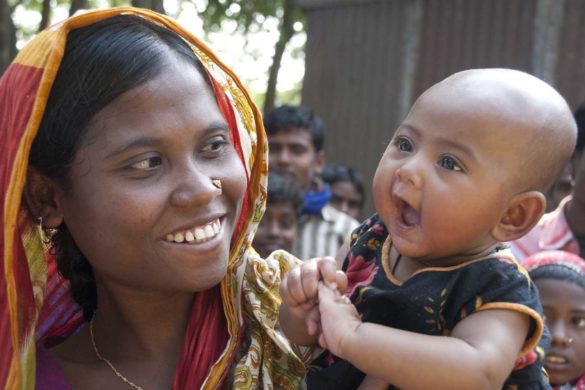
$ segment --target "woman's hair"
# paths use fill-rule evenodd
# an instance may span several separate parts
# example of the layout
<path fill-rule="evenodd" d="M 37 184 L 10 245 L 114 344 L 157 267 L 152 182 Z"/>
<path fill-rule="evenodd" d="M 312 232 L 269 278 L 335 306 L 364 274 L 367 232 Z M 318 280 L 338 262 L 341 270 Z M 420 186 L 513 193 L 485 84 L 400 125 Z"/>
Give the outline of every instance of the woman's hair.
<path fill-rule="evenodd" d="M 579 286 L 585 290 L 585 260 L 577 255 L 563 251 L 544 251 L 530 256 L 525 260 L 524 265 L 529 272 L 530 277 L 534 280 L 543 279 L 553 279 L 570 282 Z"/>
<path fill-rule="evenodd" d="M 31 147 L 29 161 L 31 166 L 66 189 L 70 186 L 70 167 L 80 146 L 83 142 L 87 126 L 91 118 L 122 94 L 143 84 L 162 73 L 166 58 L 173 54 L 194 64 L 209 85 L 210 81 L 203 67 L 187 42 L 172 31 L 138 16 L 128 15 L 119 15 L 73 31 L 68 34 L 64 55 L 51 90 L 38 133 Z M 50 235 L 52 251 L 56 257 L 59 272 L 70 281 L 72 294 L 77 303 L 81 305 L 85 318 L 90 319 L 96 307 L 97 301 L 94 275 L 91 266 L 79 249 L 64 222 Z"/>

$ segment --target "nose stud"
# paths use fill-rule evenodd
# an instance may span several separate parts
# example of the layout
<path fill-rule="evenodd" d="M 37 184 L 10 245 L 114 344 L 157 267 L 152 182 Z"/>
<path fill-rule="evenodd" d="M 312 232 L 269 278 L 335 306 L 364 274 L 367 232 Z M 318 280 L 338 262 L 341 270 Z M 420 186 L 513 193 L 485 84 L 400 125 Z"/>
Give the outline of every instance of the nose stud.
<path fill-rule="evenodd" d="M 220 179 L 212 179 L 211 181 L 214 187 L 215 187 L 220 190 L 220 194 L 222 190 L 222 183 Z"/>
<path fill-rule="evenodd" d="M 573 338 L 569 338 L 568 337 L 567 342 L 569 345 L 573 343 L 574 339 L 573 341 Z"/>

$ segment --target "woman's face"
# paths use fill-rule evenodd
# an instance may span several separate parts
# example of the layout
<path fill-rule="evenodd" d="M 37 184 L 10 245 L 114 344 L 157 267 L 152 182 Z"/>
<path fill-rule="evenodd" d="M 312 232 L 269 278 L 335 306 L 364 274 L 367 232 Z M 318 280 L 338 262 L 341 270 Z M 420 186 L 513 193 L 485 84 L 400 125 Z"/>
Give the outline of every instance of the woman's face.
<path fill-rule="evenodd" d="M 98 283 L 151 291 L 201 291 L 218 284 L 226 273 L 231 237 L 238 219 L 246 184 L 244 168 L 233 146 L 229 128 L 219 110 L 210 87 L 193 65 L 170 55 L 163 73 L 139 87 L 124 93 L 92 118 L 82 144 L 75 157 L 71 170 L 71 185 L 59 193 L 57 201 L 65 222 L 79 247 L 92 265 Z M 212 179 L 221 179 L 222 190 L 213 185 Z"/>
<path fill-rule="evenodd" d="M 585 374 L 585 290 L 576 284 L 571 282 L 546 278 L 534 280 L 539 290 L 544 311 L 546 323 L 551 333 L 551 346 L 546 356 L 545 367 L 550 377 L 550 382 L 555 385 L 559 385 L 574 381 Z"/>

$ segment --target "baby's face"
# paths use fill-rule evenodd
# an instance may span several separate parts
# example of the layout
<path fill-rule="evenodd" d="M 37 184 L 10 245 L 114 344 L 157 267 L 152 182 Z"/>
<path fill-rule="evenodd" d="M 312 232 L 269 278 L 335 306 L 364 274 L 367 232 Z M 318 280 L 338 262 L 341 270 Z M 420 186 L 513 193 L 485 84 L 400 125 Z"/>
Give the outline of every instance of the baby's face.
<path fill-rule="evenodd" d="M 551 334 L 551 346 L 546 356 L 545 365 L 550 377 L 550 382 L 555 385 L 561 385 L 574 380 L 585 374 L 585 290 L 575 283 L 547 278 L 534 280 L 540 293 L 545 316 L 545 320 Z"/>
<path fill-rule="evenodd" d="M 482 107 L 478 109 L 474 104 L 440 92 L 423 95 L 397 130 L 380 162 L 374 178 L 373 193 L 376 209 L 387 226 L 397 250 L 404 255 L 420 260 L 447 259 L 461 256 L 468 257 L 481 253 L 495 244 L 491 232 L 504 214 L 516 187 L 511 185 L 520 163 L 515 146 L 520 140 L 506 131 L 507 120 L 497 107 Z"/>

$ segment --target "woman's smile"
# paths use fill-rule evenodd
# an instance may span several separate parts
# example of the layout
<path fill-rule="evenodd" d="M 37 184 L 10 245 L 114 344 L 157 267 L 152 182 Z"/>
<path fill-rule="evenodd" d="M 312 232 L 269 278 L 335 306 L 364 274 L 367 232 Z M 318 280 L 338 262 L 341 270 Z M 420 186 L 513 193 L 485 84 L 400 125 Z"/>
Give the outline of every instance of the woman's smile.
<path fill-rule="evenodd" d="M 165 241 L 177 243 L 186 243 L 199 244 L 211 240 L 219 234 L 221 229 L 221 223 L 220 219 L 215 219 L 211 222 L 203 225 L 196 226 L 185 230 L 182 229 L 175 232 L 167 234 Z"/>

